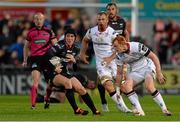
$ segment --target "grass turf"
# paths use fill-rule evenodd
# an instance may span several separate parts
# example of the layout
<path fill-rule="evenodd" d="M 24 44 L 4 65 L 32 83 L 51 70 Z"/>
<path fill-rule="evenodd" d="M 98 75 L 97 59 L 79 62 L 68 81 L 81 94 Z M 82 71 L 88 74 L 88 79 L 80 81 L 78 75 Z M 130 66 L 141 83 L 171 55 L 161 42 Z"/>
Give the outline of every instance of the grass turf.
<path fill-rule="evenodd" d="M 178 95 L 163 95 L 165 101 L 168 106 L 168 108 L 172 111 L 173 115 L 171 116 L 166 116 L 162 113 L 160 109 L 154 102 L 151 97 L 152 96 L 146 96 L 140 97 L 140 101 L 144 110 L 146 114 L 146 116 L 142 117 L 137 117 L 130 113 L 128 114 L 123 113 L 119 111 L 116 107 L 116 106 L 110 98 L 111 97 L 107 96 L 110 112 L 106 113 L 102 113 L 102 115 L 98 116 L 97 115 L 93 115 L 91 111 L 87 108 L 85 104 L 80 104 L 82 103 L 77 102 L 80 107 L 83 108 L 88 109 L 90 113 L 86 116 L 74 115 L 72 110 L 70 106 L 67 101 L 67 99 L 65 103 L 57 104 L 51 104 L 50 109 L 44 110 L 43 105 L 43 103 L 39 103 L 37 104 L 37 108 L 35 110 L 31 110 L 30 107 L 30 101 L 28 96 L 0 96 L 0 121 L 176 121 L 180 120 L 180 104 L 179 106 L 180 96 Z M 101 108 L 100 100 L 98 95 L 93 95 L 92 97 L 98 109 L 100 110 Z M 127 104 L 130 108 L 130 103 L 126 97 L 124 97 Z"/>

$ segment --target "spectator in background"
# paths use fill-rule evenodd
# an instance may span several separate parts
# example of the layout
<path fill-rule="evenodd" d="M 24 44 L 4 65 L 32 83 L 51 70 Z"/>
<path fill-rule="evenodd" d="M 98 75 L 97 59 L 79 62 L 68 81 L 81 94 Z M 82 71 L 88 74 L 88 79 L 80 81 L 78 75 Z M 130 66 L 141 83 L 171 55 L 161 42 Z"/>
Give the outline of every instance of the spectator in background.
<path fill-rule="evenodd" d="M 23 37 L 22 36 L 18 36 L 17 38 L 17 42 L 13 44 L 9 47 L 9 51 L 10 53 L 17 52 L 17 58 L 19 62 L 22 62 L 23 58 L 23 51 L 24 41 L 25 41 Z"/>
<path fill-rule="evenodd" d="M 51 24 L 52 26 L 52 30 L 56 33 L 54 34 L 59 35 L 57 33 L 58 29 L 61 29 L 62 28 L 61 23 L 61 15 L 62 14 L 58 13 L 54 16 L 56 17 L 52 20 Z"/>
<path fill-rule="evenodd" d="M 8 59 L 8 55 L 6 55 L 6 51 L 2 48 L 0 46 L 0 66 L 3 64 L 7 63 L 6 59 L 7 61 Z"/>
<path fill-rule="evenodd" d="M 175 68 L 180 68 L 180 49 L 173 55 L 171 60 L 174 68 L 177 69 Z"/>
<path fill-rule="evenodd" d="M 169 37 L 168 39 L 168 34 L 165 30 L 165 26 L 166 28 L 165 22 L 159 19 L 157 20 L 156 21 L 153 27 L 154 34 L 154 38 L 157 52 L 159 59 L 161 64 L 166 64 L 167 62 L 168 47 L 168 43 Z"/>
<path fill-rule="evenodd" d="M 166 25 L 168 26 L 166 26 L 169 38 L 169 46 L 173 55 L 174 54 L 180 49 L 180 28 L 177 23 L 177 22 L 172 20 Z"/>

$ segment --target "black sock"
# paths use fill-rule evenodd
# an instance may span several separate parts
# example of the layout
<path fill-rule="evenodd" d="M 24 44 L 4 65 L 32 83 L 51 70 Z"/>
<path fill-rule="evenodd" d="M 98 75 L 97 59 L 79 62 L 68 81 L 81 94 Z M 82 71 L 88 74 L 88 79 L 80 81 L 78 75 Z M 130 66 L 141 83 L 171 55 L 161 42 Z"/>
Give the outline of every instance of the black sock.
<path fill-rule="evenodd" d="M 116 95 L 116 91 L 109 93 L 110 97 L 112 97 L 115 93 Z"/>
<path fill-rule="evenodd" d="M 70 104 L 74 111 L 75 111 L 79 108 L 78 107 L 75 100 L 74 96 L 74 92 L 73 89 L 66 89 L 66 96 Z"/>
<path fill-rule="evenodd" d="M 86 104 L 91 110 L 94 114 L 97 110 L 96 107 L 95 107 L 93 102 L 91 98 L 87 92 L 85 95 L 81 95 L 81 96 L 83 100 Z"/>
<path fill-rule="evenodd" d="M 158 90 L 155 90 L 151 95 L 154 97 L 155 96 L 159 93 Z"/>
<path fill-rule="evenodd" d="M 107 104 L 107 102 L 105 96 L 105 90 L 104 86 L 103 86 L 100 84 L 98 84 L 98 89 L 100 96 L 102 105 L 103 104 Z"/>

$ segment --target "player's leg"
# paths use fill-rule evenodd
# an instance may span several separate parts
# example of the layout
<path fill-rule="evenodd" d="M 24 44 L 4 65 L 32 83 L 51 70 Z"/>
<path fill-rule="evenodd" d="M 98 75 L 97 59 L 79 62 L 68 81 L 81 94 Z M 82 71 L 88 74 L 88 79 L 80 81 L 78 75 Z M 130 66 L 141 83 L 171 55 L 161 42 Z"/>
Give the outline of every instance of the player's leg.
<path fill-rule="evenodd" d="M 46 94 L 44 98 L 44 109 L 48 109 L 50 104 L 50 96 L 52 92 L 52 86 L 51 85 L 47 83 Z"/>
<path fill-rule="evenodd" d="M 97 114 L 101 114 L 100 113 L 96 108 L 91 98 L 84 87 L 82 85 L 78 79 L 74 77 L 72 77 L 71 80 L 72 86 L 75 90 L 76 91 L 81 95 L 81 97 L 86 104 L 91 110 L 93 113 L 94 114 L 99 115 Z"/>
<path fill-rule="evenodd" d="M 33 69 L 35 70 L 32 70 L 31 74 L 32 78 L 32 82 L 33 82 L 31 90 L 31 108 L 34 109 L 35 109 L 36 104 L 37 92 L 38 87 L 38 83 L 40 79 L 40 74 L 41 76 L 40 71 Z"/>
<path fill-rule="evenodd" d="M 114 88 L 116 88 L 116 92 L 119 94 L 122 105 L 126 108 L 126 113 L 130 113 L 133 111 L 129 109 L 126 105 L 124 101 L 122 96 L 120 95 L 121 93 L 120 89 L 121 91 L 120 87 L 121 86 L 117 87 Z M 114 80 L 115 81 L 117 73 L 117 65 L 112 63 L 111 65 L 112 69 L 111 67 L 112 73 Z M 126 68 L 124 64 L 123 74 L 122 74 L 124 81 L 126 78 L 127 68 L 126 70 L 127 66 Z M 121 106 L 117 104 L 117 108 L 120 110 L 121 110 Z"/>
<path fill-rule="evenodd" d="M 121 111 L 126 113 L 127 112 L 130 110 L 126 107 L 128 106 L 124 106 L 124 101 L 122 101 L 122 99 L 121 95 L 117 93 L 112 82 L 112 80 L 109 80 L 112 78 L 105 76 L 101 78 L 101 82 L 104 87 L 107 91 L 114 102 L 120 106 Z"/>
<path fill-rule="evenodd" d="M 136 93 L 133 89 L 133 79 L 131 77 L 127 77 L 126 81 L 123 83 L 121 87 L 123 87 L 123 89 L 125 93 L 130 101 L 134 108 L 133 113 L 136 115 L 140 116 L 144 116 L 145 114 L 140 104 L 138 97 Z"/>
<path fill-rule="evenodd" d="M 168 116 L 171 116 L 171 112 L 169 111 L 168 110 L 164 101 L 159 91 L 155 88 L 154 84 L 154 80 L 151 74 L 147 73 L 145 77 L 145 86 L 148 92 L 152 95 L 153 99 L 160 107 L 163 113 Z"/>
<path fill-rule="evenodd" d="M 87 115 L 88 113 L 88 111 L 83 110 L 78 107 L 75 100 L 74 96 L 74 92 L 72 88 L 71 80 L 67 78 L 60 74 L 59 74 L 55 76 L 53 80 L 53 84 L 56 86 L 60 86 L 63 85 L 65 87 L 66 91 L 66 96 L 70 104 L 73 109 L 75 114 Z"/>
<path fill-rule="evenodd" d="M 99 78 L 97 78 L 98 82 L 98 86 L 97 86 L 99 93 L 101 101 L 102 107 L 102 111 L 104 112 L 108 112 L 109 110 L 107 103 L 107 101 L 105 97 L 105 90 L 104 86 L 100 83 Z"/>

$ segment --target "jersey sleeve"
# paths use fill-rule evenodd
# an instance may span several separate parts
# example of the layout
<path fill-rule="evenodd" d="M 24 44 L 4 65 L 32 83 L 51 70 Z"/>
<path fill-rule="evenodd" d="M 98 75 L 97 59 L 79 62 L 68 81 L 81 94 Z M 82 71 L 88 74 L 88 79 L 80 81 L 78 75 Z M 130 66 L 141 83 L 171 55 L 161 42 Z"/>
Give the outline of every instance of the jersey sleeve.
<path fill-rule="evenodd" d="M 144 44 L 137 42 L 133 42 L 135 43 L 131 43 L 131 52 L 137 52 L 145 56 L 148 56 L 149 52 L 150 54 L 150 49 L 146 46 Z"/>
<path fill-rule="evenodd" d="M 88 30 L 85 35 L 85 37 L 87 37 L 90 41 L 91 39 L 91 29 L 88 29 Z"/>
<path fill-rule="evenodd" d="M 31 39 L 30 35 L 30 32 L 28 32 L 27 35 L 26 39 L 29 43 Z"/>
<path fill-rule="evenodd" d="M 63 47 L 59 44 L 57 44 L 51 47 L 51 48 L 47 50 L 46 55 L 47 58 L 49 59 L 54 56 L 58 55 L 62 55 L 63 49 Z"/>

